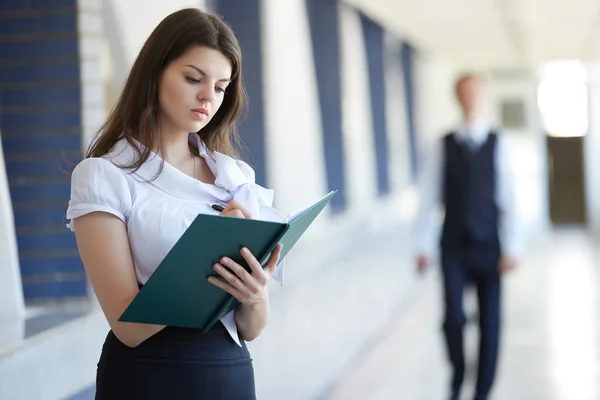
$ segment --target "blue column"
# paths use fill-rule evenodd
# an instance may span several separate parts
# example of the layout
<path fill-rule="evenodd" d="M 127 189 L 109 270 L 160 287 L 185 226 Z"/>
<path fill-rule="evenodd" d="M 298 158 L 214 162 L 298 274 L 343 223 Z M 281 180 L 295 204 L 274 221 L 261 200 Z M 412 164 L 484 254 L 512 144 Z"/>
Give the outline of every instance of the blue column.
<path fill-rule="evenodd" d="M 387 146 L 388 148 L 387 137 L 386 94 L 385 76 L 384 67 L 384 32 L 380 25 L 364 15 L 360 15 L 363 35 L 365 41 L 369 78 L 369 84 L 372 119 L 372 128 L 374 136 L 375 152 L 376 158 L 378 193 L 380 196 L 388 194 L 390 190 Z"/>
<path fill-rule="evenodd" d="M 70 160 L 77 162 L 80 156 L 81 139 L 79 62 L 77 28 L 77 0 L 5 0 L 0 3 L 0 34 L 6 38 L 0 42 L 0 127 L 5 155 L 6 169 L 14 212 L 24 294 L 26 299 L 41 299 L 85 296 L 87 287 L 84 270 L 78 255 L 74 235 L 65 228 L 65 215 L 70 195 L 70 177 L 62 171 L 70 169 L 61 160 L 64 151 Z"/>
<path fill-rule="evenodd" d="M 260 0 L 212 0 L 208 5 L 232 27 L 241 46 L 243 54 L 243 78 L 250 102 L 247 116 L 239 128 L 244 144 L 248 149 L 246 158 L 255 170 L 257 184 L 268 185 L 266 181 L 266 175 L 265 126 L 263 83 L 262 53 L 260 7 Z"/>
<path fill-rule="evenodd" d="M 309 19 L 312 42 L 313 55 L 316 73 L 321 114 L 327 183 L 330 190 L 337 189 L 338 193 L 331 200 L 332 213 L 342 212 L 346 207 L 347 197 L 345 184 L 344 157 L 344 151 L 342 137 L 341 80 L 340 42 L 338 16 L 338 0 L 305 0 Z"/>
<path fill-rule="evenodd" d="M 406 113 L 408 121 L 408 126 L 410 153 L 411 169 L 412 173 L 411 176 L 414 183 L 416 181 L 418 174 L 418 159 L 416 137 L 417 133 L 416 129 L 415 110 L 415 101 L 414 94 L 415 90 L 414 73 L 414 61 L 415 49 L 408 43 L 403 41 L 401 52 L 401 58 L 403 70 L 405 93 L 406 98 L 405 103 L 407 108 Z"/>

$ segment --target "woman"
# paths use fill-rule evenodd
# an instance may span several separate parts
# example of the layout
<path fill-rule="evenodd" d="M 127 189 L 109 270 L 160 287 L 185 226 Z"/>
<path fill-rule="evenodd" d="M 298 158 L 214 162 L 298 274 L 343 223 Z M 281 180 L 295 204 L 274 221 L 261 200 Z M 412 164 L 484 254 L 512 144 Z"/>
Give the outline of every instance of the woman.
<path fill-rule="evenodd" d="M 232 30 L 217 17 L 195 9 L 184 9 L 170 15 L 159 24 L 142 48 L 116 105 L 83 160 L 73 171 L 71 195 L 67 216 L 75 233 L 80 254 L 91 283 L 111 329 L 104 344 L 97 371 L 96 399 L 255 399 L 252 361 L 244 342 L 255 339 L 267 323 L 269 312 L 267 284 L 272 272 L 282 273 L 278 266 L 281 247 L 275 249 L 263 270 L 252 254 L 242 248 L 242 255 L 252 269 L 251 274 L 230 260 L 223 259 L 213 267 L 223 279 L 210 278 L 210 282 L 236 297 L 242 304 L 206 334 L 200 330 L 121 322 L 117 320 L 155 269 L 199 213 L 218 213 L 212 206 L 222 205 L 221 215 L 282 221 L 284 216 L 272 208 L 272 192 L 254 184 L 254 172 L 248 165 L 235 159 L 236 122 L 244 103 L 241 50 Z"/>

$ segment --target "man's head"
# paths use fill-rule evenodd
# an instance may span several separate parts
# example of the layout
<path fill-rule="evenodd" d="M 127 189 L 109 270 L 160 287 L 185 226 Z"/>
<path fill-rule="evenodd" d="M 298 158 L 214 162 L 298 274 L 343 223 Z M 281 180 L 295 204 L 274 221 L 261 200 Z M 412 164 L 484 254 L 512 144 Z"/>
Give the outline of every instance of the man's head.
<path fill-rule="evenodd" d="M 476 118 L 479 114 L 483 103 L 483 86 L 479 77 L 474 74 L 462 74 L 457 80 L 455 86 L 455 93 L 464 115 L 465 119 L 472 120 Z"/>

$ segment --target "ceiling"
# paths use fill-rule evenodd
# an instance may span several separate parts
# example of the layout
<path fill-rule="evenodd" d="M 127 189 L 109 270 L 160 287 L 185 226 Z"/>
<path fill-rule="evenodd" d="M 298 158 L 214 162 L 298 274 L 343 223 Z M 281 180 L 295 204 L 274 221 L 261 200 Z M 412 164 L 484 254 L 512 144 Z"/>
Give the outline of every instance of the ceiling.
<path fill-rule="evenodd" d="M 406 37 L 427 53 L 439 56 L 460 67 L 504 69 L 509 68 L 524 68 L 534 66 L 545 60 L 571 58 L 589 59 L 600 58 L 600 2 L 591 0 L 345 0 L 393 31 Z"/>

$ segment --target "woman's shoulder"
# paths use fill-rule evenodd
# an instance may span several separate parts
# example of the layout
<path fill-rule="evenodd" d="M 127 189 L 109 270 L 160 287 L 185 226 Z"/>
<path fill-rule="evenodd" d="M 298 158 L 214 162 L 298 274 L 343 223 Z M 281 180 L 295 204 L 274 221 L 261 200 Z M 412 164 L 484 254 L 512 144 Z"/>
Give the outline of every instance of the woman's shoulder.
<path fill-rule="evenodd" d="M 76 165 L 73 171 L 73 176 L 86 176 L 103 177 L 109 179 L 127 175 L 123 168 L 115 164 L 111 159 L 106 156 L 101 157 L 90 157 L 84 159 Z"/>
<path fill-rule="evenodd" d="M 120 167 L 116 165 L 107 157 L 90 157 L 84 159 L 78 164 L 74 168 L 71 175 L 71 185 L 73 192 L 85 191 L 88 192 L 100 193 L 104 191 L 118 193 L 122 195 L 130 195 L 132 188 L 132 183 L 127 172 Z"/>
<path fill-rule="evenodd" d="M 82 160 L 75 168 L 74 173 L 77 171 L 83 175 L 89 174 L 93 175 L 102 174 L 110 178 L 115 178 L 118 176 L 127 176 L 128 174 L 126 163 L 129 162 L 131 157 L 129 149 L 127 145 L 123 139 L 120 139 L 107 154 L 97 157 L 89 157 Z"/>
<path fill-rule="evenodd" d="M 71 220 L 95 211 L 100 211 L 113 214 L 125 222 L 127 221 L 132 205 L 132 193 L 130 185 L 122 170 L 104 157 L 91 157 L 83 160 L 75 167 L 71 175 L 71 194 L 67 211 L 67 218 Z M 73 226 L 70 221 L 67 225 L 72 230 Z"/>

